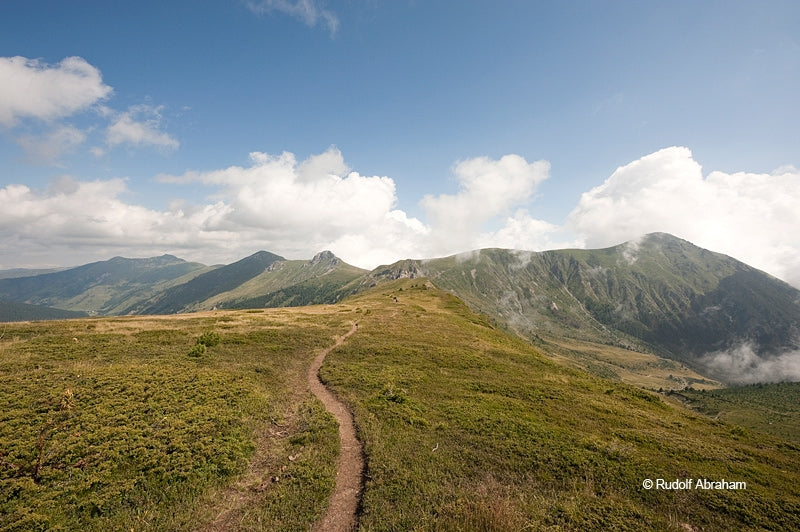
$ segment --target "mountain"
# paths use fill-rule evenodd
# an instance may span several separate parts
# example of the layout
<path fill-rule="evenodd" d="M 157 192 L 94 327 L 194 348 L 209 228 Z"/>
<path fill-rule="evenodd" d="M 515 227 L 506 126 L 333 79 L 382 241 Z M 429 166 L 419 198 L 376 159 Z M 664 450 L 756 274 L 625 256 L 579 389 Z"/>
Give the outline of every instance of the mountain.
<path fill-rule="evenodd" d="M 358 282 L 368 271 L 355 267 L 344 262 L 329 251 L 324 251 L 317 254 L 309 261 L 296 260 L 292 261 L 283 260 L 272 264 L 270 268 L 252 280 L 208 303 L 216 303 L 219 308 L 252 308 L 298 306 L 323 303 L 333 303 L 356 290 Z"/>
<path fill-rule="evenodd" d="M 229 265 L 218 268 L 198 276 L 186 283 L 169 289 L 145 302 L 140 303 L 127 309 L 126 313 L 147 314 L 167 314 L 219 308 L 243 308 L 295 306 L 335 302 L 351 290 L 346 287 L 368 272 L 343 262 L 329 251 L 318 253 L 311 261 L 289 260 L 269 252 L 261 251 L 251 256 Z"/>
<path fill-rule="evenodd" d="M 327 250 L 308 260 L 291 260 L 263 250 L 229 265 L 209 267 L 167 255 L 146 259 L 117 258 L 56 272 L 0 279 L 0 300 L 105 315 L 141 314 L 167 314 L 205 310 L 295 306 L 336 302 L 344 297 L 399 278 L 425 278 L 438 287 L 449 291 L 496 323 L 530 340 L 573 345 L 583 341 L 654 354 L 685 364 L 704 375 L 729 382 L 800 379 L 800 362 L 795 363 L 800 349 L 800 290 L 728 256 L 703 249 L 665 233 L 653 233 L 640 239 L 604 249 L 572 249 L 535 252 L 501 249 L 484 249 L 447 257 L 423 260 L 408 259 L 367 271 L 347 264 Z M 762 363 L 772 365 L 764 371 Z"/>
<path fill-rule="evenodd" d="M 88 314 L 84 312 L 63 310 L 48 307 L 3 301 L 0 301 L 0 322 L 26 321 L 41 320 L 53 320 L 86 317 Z"/>
<path fill-rule="evenodd" d="M 18 268 L 12 268 L 14 269 L 0 270 L 0 279 L 27 277 L 29 277 L 49 273 L 53 273 L 67 269 L 67 268 L 34 269 Z"/>
<path fill-rule="evenodd" d="M 604 249 L 590 250 L 558 250 L 533 253 L 499 249 L 487 249 L 439 259 L 400 262 L 375 269 L 370 275 L 372 282 L 403 277 L 428 277 L 436 286 L 453 292 L 477 311 L 482 312 L 524 336 L 545 335 L 570 337 L 612 344 L 635 349 L 648 348 L 660 355 L 687 363 L 719 377 L 731 380 L 732 374 L 707 364 L 710 355 L 749 345 L 760 360 L 768 360 L 800 348 L 800 292 L 787 284 L 728 256 L 706 250 L 668 234 L 654 233 L 635 241 Z"/>
<path fill-rule="evenodd" d="M 129 306 L 134 301 L 164 290 L 175 283 L 183 283 L 207 267 L 201 264 L 187 262 L 170 255 L 164 255 L 159 257 L 136 259 L 118 257 L 56 272 L 20 277 L 0 279 L 0 300 L 52 307 L 95 314 L 118 314 L 120 305 Z"/>
<path fill-rule="evenodd" d="M 229 265 L 219 267 L 201 274 L 187 282 L 170 288 L 148 300 L 129 307 L 125 313 L 146 314 L 170 314 L 194 310 L 198 303 L 214 296 L 233 289 L 250 280 L 265 270 L 275 261 L 284 260 L 280 256 L 264 251 L 260 251 L 252 255 Z"/>

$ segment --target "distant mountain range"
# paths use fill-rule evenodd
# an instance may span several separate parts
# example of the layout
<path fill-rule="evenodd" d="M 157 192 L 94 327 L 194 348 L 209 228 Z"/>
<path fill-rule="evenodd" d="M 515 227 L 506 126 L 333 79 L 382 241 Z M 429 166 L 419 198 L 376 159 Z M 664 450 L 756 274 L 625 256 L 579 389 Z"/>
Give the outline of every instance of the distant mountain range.
<path fill-rule="evenodd" d="M 310 260 L 289 260 L 264 250 L 227 266 L 205 266 L 168 255 L 146 259 L 115 258 L 70 269 L 26 275 L 24 271 L 0 272 L 0 320 L 62 318 L 51 309 L 96 315 L 167 314 L 213 309 L 293 306 L 336 302 L 347 295 L 399 277 L 426 278 L 438 287 L 449 291 L 500 324 L 528 338 L 565 336 L 640 350 L 649 350 L 726 378 L 732 375 L 704 363 L 708 356 L 747 346 L 762 361 L 800 351 L 800 290 L 728 256 L 703 249 L 668 234 L 654 233 L 637 240 L 605 249 L 532 252 L 500 249 L 485 249 L 448 257 L 425 260 L 405 260 L 368 271 L 347 264 L 326 250 Z"/>

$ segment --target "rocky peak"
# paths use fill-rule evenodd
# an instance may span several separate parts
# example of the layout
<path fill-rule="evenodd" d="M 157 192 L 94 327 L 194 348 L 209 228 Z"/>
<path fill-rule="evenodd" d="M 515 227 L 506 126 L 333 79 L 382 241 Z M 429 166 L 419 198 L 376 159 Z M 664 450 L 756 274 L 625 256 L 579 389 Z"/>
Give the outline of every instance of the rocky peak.
<path fill-rule="evenodd" d="M 322 263 L 326 263 L 331 266 L 337 265 L 341 261 L 330 251 L 326 250 L 318 253 L 314 256 L 310 262 L 312 266 Z"/>

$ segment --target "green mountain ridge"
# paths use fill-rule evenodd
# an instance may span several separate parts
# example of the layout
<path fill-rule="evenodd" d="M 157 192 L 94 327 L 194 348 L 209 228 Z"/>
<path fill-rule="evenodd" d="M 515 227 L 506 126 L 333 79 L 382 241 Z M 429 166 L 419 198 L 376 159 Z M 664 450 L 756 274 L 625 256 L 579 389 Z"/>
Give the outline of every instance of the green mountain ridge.
<path fill-rule="evenodd" d="M 103 315 L 119 314 L 118 307 L 163 290 L 176 281 L 187 281 L 186 276 L 206 268 L 202 264 L 186 262 L 169 254 L 158 257 L 134 259 L 118 257 L 56 272 L 24 277 L 0 279 L 0 299 L 12 302 L 31 304 Z"/>
<path fill-rule="evenodd" d="M 86 312 L 62 310 L 38 305 L 31 305 L 23 303 L 17 303 L 4 301 L 0 301 L 0 322 L 30 321 L 33 320 L 52 320 L 78 318 L 88 316 Z"/>
<path fill-rule="evenodd" d="M 800 349 L 800 290 L 728 256 L 703 249 L 665 233 L 653 233 L 637 240 L 602 249 L 571 249 L 534 252 L 493 248 L 426 260 L 406 259 L 368 271 L 347 264 L 327 250 L 308 260 L 289 260 L 264 250 L 229 265 L 208 267 L 166 255 L 149 259 L 115 259 L 42 275 L 0 279 L 0 300 L 108 315 L 185 313 L 203 310 L 278 307 L 336 303 L 344 297 L 396 279 L 424 277 L 462 299 L 471 308 L 530 341 L 567 338 L 651 353 L 683 363 L 708 376 L 734 383 L 751 366 L 789 356 Z M 797 378 L 798 373 L 771 372 L 765 379 Z M 744 345 L 748 359 L 728 362 L 728 352 L 737 357 Z M 775 367 L 795 367 L 782 361 Z"/>
<path fill-rule="evenodd" d="M 408 277 L 427 277 L 437 286 L 461 297 L 473 310 L 484 313 L 523 336 L 531 338 L 543 335 L 574 338 L 640 350 L 650 350 L 661 356 L 684 362 L 712 376 L 733 380 L 738 377 L 706 363 L 708 355 L 737 348 L 743 344 L 752 345 L 757 356 L 768 359 L 797 350 L 800 336 L 800 292 L 787 284 L 728 256 L 706 250 L 668 234 L 653 233 L 637 241 L 599 250 L 574 249 L 537 252 L 497 249 L 488 249 L 431 260 L 404 261 L 374 269 L 370 276 L 376 281 Z"/>

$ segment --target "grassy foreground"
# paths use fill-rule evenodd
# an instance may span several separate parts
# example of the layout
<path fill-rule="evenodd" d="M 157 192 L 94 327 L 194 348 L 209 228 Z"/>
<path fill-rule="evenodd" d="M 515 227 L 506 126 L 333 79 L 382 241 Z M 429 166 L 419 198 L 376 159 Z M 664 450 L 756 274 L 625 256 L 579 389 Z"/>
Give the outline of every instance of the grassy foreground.
<path fill-rule="evenodd" d="M 321 374 L 353 407 L 367 452 L 368 468 L 360 525 L 362 530 L 793 530 L 800 524 L 800 448 L 796 444 L 710 419 L 664 401 L 654 393 L 555 364 L 533 348 L 498 331 L 454 297 L 413 280 L 382 287 L 382 292 L 349 301 L 360 311 L 359 332 L 329 356 Z M 746 489 L 643 489 L 645 479 L 672 481 L 685 478 L 746 483 Z"/>
<path fill-rule="evenodd" d="M 262 311 L 222 312 L 154 318 L 85 319 L 59 322 L 7 324 L 0 340 L 0 493 L 0 530 L 307 530 L 321 517 L 334 484 L 338 442 L 335 423 L 306 390 L 306 371 L 314 355 L 359 321 L 358 332 L 328 356 L 321 374 L 353 408 L 367 455 L 367 476 L 360 517 L 361 530 L 792 530 L 800 520 L 800 444 L 699 415 L 652 392 L 555 363 L 547 354 L 496 329 L 454 297 L 417 280 L 398 280 L 338 305 Z M 687 479 L 746 483 L 746 489 L 643 489 L 643 481 Z"/>
<path fill-rule="evenodd" d="M 338 440 L 335 421 L 305 389 L 306 370 L 316 351 L 329 345 L 353 322 L 346 312 L 326 312 L 317 307 L 305 309 L 226 313 L 156 318 L 85 319 L 71 321 L 7 324 L 0 342 L 0 498 L 0 530 L 185 530 L 225 528 L 304 530 L 319 518 L 334 484 Z M 198 349 L 200 337 L 209 344 Z"/>

